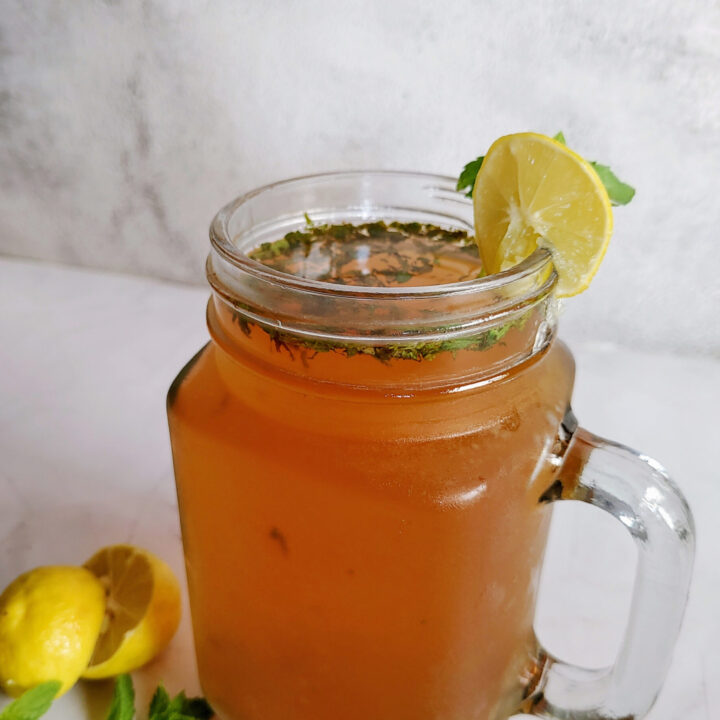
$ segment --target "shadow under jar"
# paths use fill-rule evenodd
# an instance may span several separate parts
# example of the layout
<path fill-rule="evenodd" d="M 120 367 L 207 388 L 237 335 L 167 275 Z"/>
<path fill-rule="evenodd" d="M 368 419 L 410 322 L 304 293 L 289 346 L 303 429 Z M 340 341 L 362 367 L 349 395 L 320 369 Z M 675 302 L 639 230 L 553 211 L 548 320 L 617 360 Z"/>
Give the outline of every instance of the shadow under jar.
<path fill-rule="evenodd" d="M 213 221 L 207 275 L 214 290 L 207 309 L 211 340 L 181 371 L 168 394 L 168 410 L 199 670 L 203 689 L 221 718 L 228 720 L 500 720 L 520 711 L 557 718 L 639 718 L 648 711 L 664 678 L 684 608 L 693 555 L 692 519 L 683 498 L 656 462 L 578 429 L 569 407 L 575 366 L 567 348 L 555 339 L 555 272 L 544 250 L 502 274 L 453 284 L 415 287 L 365 287 L 337 285 L 281 273 L 247 257 L 250 250 L 305 226 L 307 213 L 319 223 L 418 222 L 472 231 L 472 207 L 447 178 L 411 173 L 358 172 L 307 177 L 261 188 L 229 204 Z M 553 659 L 540 647 L 532 629 L 536 595 L 553 501 L 581 499 L 616 515 L 632 534 L 639 549 L 638 575 L 628 630 L 616 665 L 602 672 L 582 670 Z"/>

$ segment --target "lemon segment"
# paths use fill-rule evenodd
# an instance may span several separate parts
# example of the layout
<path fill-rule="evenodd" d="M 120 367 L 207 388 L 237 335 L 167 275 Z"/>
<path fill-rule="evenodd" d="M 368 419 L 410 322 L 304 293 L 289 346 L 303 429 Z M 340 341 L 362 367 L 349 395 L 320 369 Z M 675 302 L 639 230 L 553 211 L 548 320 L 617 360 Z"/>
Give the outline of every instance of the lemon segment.
<path fill-rule="evenodd" d="M 519 133 L 498 138 L 487 152 L 477 176 L 473 192 L 475 232 L 481 255 L 488 273 L 495 273 L 511 268 L 528 257 L 540 246 L 550 251 L 558 276 L 557 293 L 559 297 L 572 296 L 586 289 L 597 270 L 607 249 L 612 232 L 613 219 L 610 198 L 599 177 L 590 164 L 563 144 L 544 135 L 533 133 Z"/>
<path fill-rule="evenodd" d="M 150 661 L 166 647 L 178 627 L 181 611 L 180 591 L 178 582 L 168 565 L 150 552 L 128 545 L 118 545 L 102 549 L 85 563 L 85 567 L 98 578 L 107 596 L 105 619 L 89 665 L 82 676 L 88 679 L 101 679 L 133 671 Z"/>
<path fill-rule="evenodd" d="M 105 594 L 103 586 L 90 571 L 77 567 L 54 566 L 37 568 L 19 576 L 0 594 L 0 686 L 8 695 L 16 697 L 39 683 L 56 680 L 62 684 L 57 696 L 67 691 L 78 679 L 90 660 L 105 615 Z"/>

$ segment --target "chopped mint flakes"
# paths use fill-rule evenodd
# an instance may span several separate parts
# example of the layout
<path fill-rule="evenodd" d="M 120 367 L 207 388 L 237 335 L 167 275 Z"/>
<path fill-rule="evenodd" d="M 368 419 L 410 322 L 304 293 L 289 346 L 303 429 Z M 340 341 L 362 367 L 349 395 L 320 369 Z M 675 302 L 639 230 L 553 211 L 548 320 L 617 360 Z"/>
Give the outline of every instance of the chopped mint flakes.
<path fill-rule="evenodd" d="M 342 354 L 349 358 L 358 355 L 368 355 L 385 364 L 392 360 L 430 361 L 442 353 L 447 352 L 454 354 L 461 350 L 484 351 L 503 341 L 506 334 L 513 329 L 522 329 L 530 316 L 532 310 L 503 325 L 483 331 L 475 335 L 444 340 L 422 341 L 400 340 L 396 343 L 371 345 L 363 345 L 355 343 L 345 343 L 339 340 L 324 340 L 307 338 L 295 335 L 291 332 L 249 321 L 242 314 L 242 308 L 233 309 L 233 321 L 239 324 L 244 333 L 246 327 L 249 333 L 252 326 L 256 327 L 269 335 L 276 352 L 286 351 L 293 359 L 297 352 L 305 362 L 320 353 L 331 352 Z M 447 328 L 448 332 L 452 332 L 453 328 Z"/>

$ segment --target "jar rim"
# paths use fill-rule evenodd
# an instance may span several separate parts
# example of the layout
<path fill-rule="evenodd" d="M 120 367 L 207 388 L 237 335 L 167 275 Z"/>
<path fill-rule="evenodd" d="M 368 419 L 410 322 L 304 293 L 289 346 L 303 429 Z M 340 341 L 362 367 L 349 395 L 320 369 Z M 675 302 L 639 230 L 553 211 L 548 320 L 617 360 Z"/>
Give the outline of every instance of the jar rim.
<path fill-rule="evenodd" d="M 383 300 L 412 298 L 453 297 L 471 293 L 494 291 L 548 270 L 544 291 L 551 289 L 557 281 L 557 274 L 552 265 L 552 256 L 546 248 L 539 248 L 520 263 L 506 270 L 479 278 L 452 283 L 406 287 L 382 287 L 346 285 L 291 275 L 270 267 L 251 258 L 233 243 L 230 222 L 237 211 L 254 198 L 281 188 L 289 188 L 312 181 L 349 180 L 377 177 L 419 179 L 434 184 L 427 189 L 442 193 L 444 197 L 453 196 L 451 201 L 468 206 L 473 202 L 455 189 L 455 178 L 438 174 L 413 171 L 389 170 L 349 170 L 327 172 L 304 175 L 278 181 L 261 186 L 235 198 L 218 211 L 210 226 L 210 239 L 213 250 L 224 260 L 239 270 L 262 281 L 269 282 L 275 285 L 345 298 L 362 298 Z"/>
<path fill-rule="evenodd" d="M 282 363 L 286 348 L 294 373 L 293 357 L 305 358 L 301 373 L 326 382 L 358 385 L 357 366 L 364 366 L 369 355 L 388 367 L 384 380 L 374 376 L 366 382 L 391 387 L 447 384 L 448 379 L 495 377 L 543 351 L 554 339 L 556 320 L 554 293 L 557 276 L 548 250 L 540 249 L 515 267 L 493 275 L 461 282 L 431 285 L 380 287 L 339 284 L 287 274 L 250 258 L 251 250 L 314 224 L 364 224 L 370 222 L 416 222 L 473 232 L 473 204 L 456 186 L 455 178 L 435 174 L 388 170 L 363 170 L 314 174 L 268 184 L 236 198 L 218 212 L 210 228 L 211 247 L 206 272 L 214 293 L 207 319 L 213 338 L 230 352 L 247 359 L 256 355 L 265 363 Z M 326 363 L 327 352 L 360 359 L 347 365 Z"/>

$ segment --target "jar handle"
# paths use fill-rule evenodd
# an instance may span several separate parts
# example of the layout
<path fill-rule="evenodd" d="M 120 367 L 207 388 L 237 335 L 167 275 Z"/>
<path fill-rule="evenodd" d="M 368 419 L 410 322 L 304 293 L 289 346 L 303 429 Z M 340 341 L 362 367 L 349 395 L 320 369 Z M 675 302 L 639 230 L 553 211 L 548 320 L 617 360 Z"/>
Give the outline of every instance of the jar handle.
<path fill-rule="evenodd" d="M 559 470 L 554 483 L 541 497 L 541 501 L 580 500 L 609 512 L 628 529 L 638 549 L 638 563 L 628 626 L 615 665 L 603 670 L 588 670 L 561 661 L 542 651 L 542 673 L 524 710 L 540 717 L 568 720 L 628 720 L 642 718 L 652 706 L 666 675 L 686 604 L 694 553 L 694 522 L 686 500 L 659 463 L 624 446 L 598 437 L 579 427 L 571 410 L 562 425 L 557 456 Z"/>

